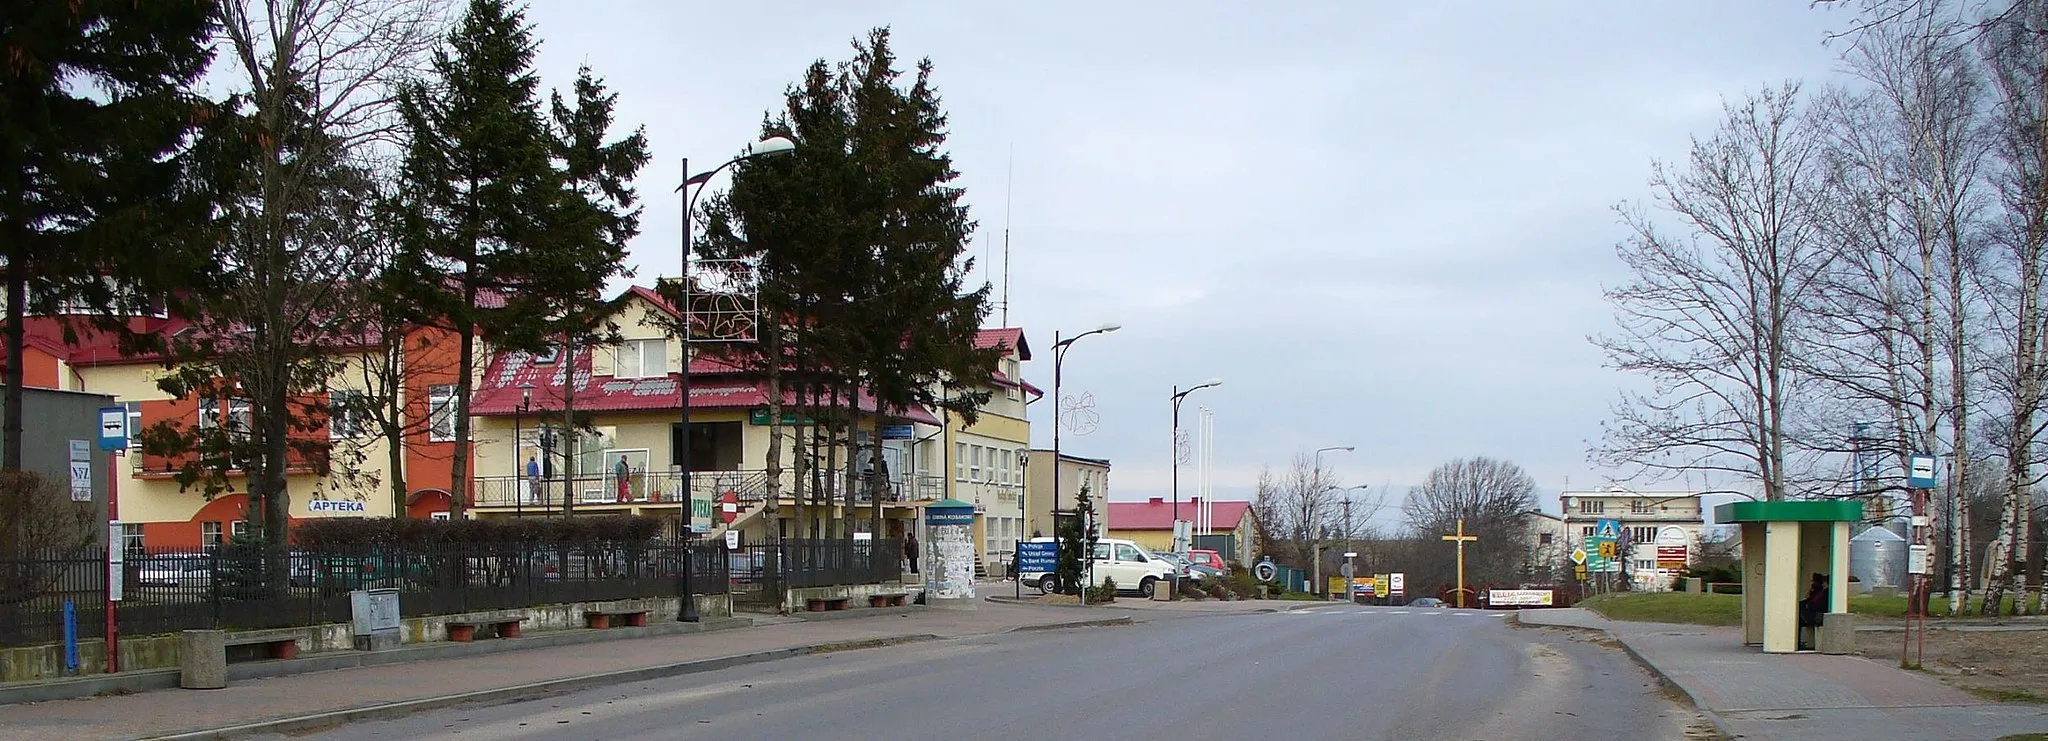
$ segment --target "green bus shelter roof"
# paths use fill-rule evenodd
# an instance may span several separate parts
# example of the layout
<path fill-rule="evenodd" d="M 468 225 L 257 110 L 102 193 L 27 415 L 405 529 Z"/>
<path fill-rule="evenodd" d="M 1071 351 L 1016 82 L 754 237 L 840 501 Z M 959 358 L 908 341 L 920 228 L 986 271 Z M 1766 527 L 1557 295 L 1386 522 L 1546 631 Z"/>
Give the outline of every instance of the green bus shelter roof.
<path fill-rule="evenodd" d="M 1752 522 L 1820 522 L 1860 521 L 1864 515 L 1861 501 L 1847 500 L 1820 500 L 1816 501 L 1746 501 L 1726 503 L 1714 508 L 1716 523 L 1725 524 Z"/>

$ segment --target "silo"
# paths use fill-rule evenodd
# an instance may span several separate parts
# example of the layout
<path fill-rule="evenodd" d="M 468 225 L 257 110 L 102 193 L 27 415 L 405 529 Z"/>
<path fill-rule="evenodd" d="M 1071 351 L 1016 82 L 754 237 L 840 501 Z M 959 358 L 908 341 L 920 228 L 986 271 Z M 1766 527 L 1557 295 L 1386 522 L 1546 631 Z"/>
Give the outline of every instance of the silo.
<path fill-rule="evenodd" d="M 1902 588 L 1905 583 L 1906 552 L 1907 542 L 1901 536 L 1882 526 L 1873 526 L 1850 540 L 1850 573 L 1861 581 L 1865 588 Z"/>

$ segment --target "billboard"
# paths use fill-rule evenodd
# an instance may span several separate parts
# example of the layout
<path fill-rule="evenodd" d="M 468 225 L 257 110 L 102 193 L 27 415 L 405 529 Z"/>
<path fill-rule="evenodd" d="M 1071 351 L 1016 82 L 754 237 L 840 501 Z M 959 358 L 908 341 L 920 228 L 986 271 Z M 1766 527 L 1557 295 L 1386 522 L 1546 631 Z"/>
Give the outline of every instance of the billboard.
<path fill-rule="evenodd" d="M 1488 591 L 1488 605 L 1495 607 L 1546 607 L 1553 606 L 1553 592 L 1549 590 L 1509 590 L 1496 589 Z"/>

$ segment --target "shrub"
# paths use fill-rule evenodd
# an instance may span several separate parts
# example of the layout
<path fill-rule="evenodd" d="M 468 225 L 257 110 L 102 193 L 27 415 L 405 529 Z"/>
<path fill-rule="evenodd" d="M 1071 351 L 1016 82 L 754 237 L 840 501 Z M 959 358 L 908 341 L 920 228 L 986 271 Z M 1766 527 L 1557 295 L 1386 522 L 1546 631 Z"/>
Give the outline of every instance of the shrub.
<path fill-rule="evenodd" d="M 294 543 L 305 548 L 369 545 L 430 545 L 444 543 L 504 544 L 513 543 L 572 543 L 595 542 L 626 543 L 650 540 L 663 530 L 663 521 L 652 516 L 608 515 L 599 517 L 430 520 L 406 518 L 340 518 L 311 520 L 297 525 L 292 534 Z"/>
<path fill-rule="evenodd" d="M 1118 587 L 1112 578 L 1105 577 L 1101 586 L 1087 588 L 1085 600 L 1087 604 L 1100 604 L 1114 602 Z"/>

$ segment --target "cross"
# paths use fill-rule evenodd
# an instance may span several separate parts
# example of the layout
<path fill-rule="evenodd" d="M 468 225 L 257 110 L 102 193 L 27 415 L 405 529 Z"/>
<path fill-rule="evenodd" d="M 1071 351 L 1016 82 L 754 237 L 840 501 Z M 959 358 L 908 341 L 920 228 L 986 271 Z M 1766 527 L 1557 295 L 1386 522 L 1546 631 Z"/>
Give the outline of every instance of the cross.
<path fill-rule="evenodd" d="M 1458 518 L 1457 523 L 1457 533 L 1453 535 L 1444 535 L 1440 538 L 1445 541 L 1455 541 L 1457 549 L 1457 607 L 1461 608 L 1465 607 L 1464 557 L 1465 544 L 1479 539 L 1474 535 L 1466 535 L 1463 526 L 1463 518 Z"/>

